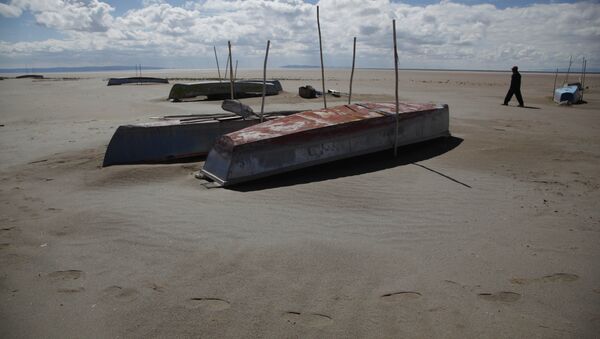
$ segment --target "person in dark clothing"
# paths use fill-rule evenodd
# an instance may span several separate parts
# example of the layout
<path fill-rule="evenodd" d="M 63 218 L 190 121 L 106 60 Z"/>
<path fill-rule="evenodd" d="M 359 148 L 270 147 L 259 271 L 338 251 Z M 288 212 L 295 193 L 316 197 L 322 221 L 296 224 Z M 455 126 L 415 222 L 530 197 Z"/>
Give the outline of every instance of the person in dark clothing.
<path fill-rule="evenodd" d="M 520 89 L 521 85 L 521 76 L 518 71 L 518 67 L 514 66 L 512 69 L 513 74 L 512 74 L 510 87 L 504 101 L 503 105 L 508 105 L 508 103 L 512 98 L 513 94 L 515 95 L 519 103 L 519 107 L 524 107 L 524 104 Z"/>

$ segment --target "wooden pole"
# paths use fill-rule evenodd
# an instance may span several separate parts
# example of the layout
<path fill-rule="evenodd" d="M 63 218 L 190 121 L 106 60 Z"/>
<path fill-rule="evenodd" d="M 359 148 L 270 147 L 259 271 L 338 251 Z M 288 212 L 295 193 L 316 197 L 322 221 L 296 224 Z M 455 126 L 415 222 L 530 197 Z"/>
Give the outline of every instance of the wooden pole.
<path fill-rule="evenodd" d="M 566 76 L 565 85 L 568 85 L 568 79 L 570 71 L 570 70 L 572 63 L 572 56 L 570 56 L 570 58 L 568 70 Z"/>
<path fill-rule="evenodd" d="M 583 71 L 585 62 L 585 58 L 583 56 L 582 58 L 582 66 L 580 76 L 579 82 L 582 83 L 583 79 Z"/>
<path fill-rule="evenodd" d="M 356 37 L 354 37 L 353 42 L 353 50 L 352 67 L 350 81 L 349 88 L 349 92 L 348 103 L 350 106 L 351 102 L 352 90 L 353 78 L 355 66 L 355 62 L 356 44 Z"/>
<path fill-rule="evenodd" d="M 395 91 L 396 115 L 396 119 L 394 149 L 394 156 L 397 156 L 397 152 L 399 123 L 399 106 L 398 83 L 398 56 L 397 52 L 396 31 L 396 23 L 393 19 L 393 28 L 394 50 L 394 56 L 395 78 Z"/>
<path fill-rule="evenodd" d="M 266 73 L 268 56 L 270 44 L 270 40 L 268 40 L 266 50 L 264 63 L 263 70 L 263 84 L 262 97 L 261 108 L 260 121 L 263 122 L 264 106 L 265 102 L 266 90 Z"/>
<path fill-rule="evenodd" d="M 237 79 L 237 73 L 238 65 L 238 61 L 236 58 L 236 63 L 235 67 L 234 78 Z"/>
<path fill-rule="evenodd" d="M 214 50 L 214 51 L 216 62 L 218 72 L 219 82 L 221 82 L 221 77 L 219 65 L 217 53 L 216 48 L 216 46 L 213 46 Z"/>
<path fill-rule="evenodd" d="M 585 88 L 585 84 L 587 68 L 587 58 L 586 60 L 585 58 L 584 63 L 583 80 L 582 87 Z"/>
<path fill-rule="evenodd" d="M 583 60 L 583 78 L 581 82 L 581 101 L 583 101 L 583 94 L 585 91 L 585 72 L 587 69 L 587 61 L 584 57 Z"/>
<path fill-rule="evenodd" d="M 234 86 L 233 69 L 232 65 L 231 65 L 230 66 L 230 84 L 231 98 L 233 101 L 234 97 Z M 230 64 L 231 64 L 232 64 L 232 60 L 231 43 L 232 42 L 228 41 L 229 55 Z"/>
<path fill-rule="evenodd" d="M 320 25 L 319 10 L 319 6 L 317 6 L 317 15 L 318 33 L 319 37 L 320 57 L 321 63 L 322 83 L 322 95 L 324 102 L 324 106 L 325 110 L 327 108 L 326 95 L 325 85 L 324 68 L 323 60 L 322 45 L 321 32 Z"/>
<path fill-rule="evenodd" d="M 556 84 L 558 73 L 558 67 L 556 70 L 553 89 L 552 96 L 553 100 L 554 99 L 554 95 L 556 88 Z"/>
<path fill-rule="evenodd" d="M 228 75 L 229 61 L 230 61 L 229 57 L 230 57 L 228 53 L 228 57 L 226 63 L 226 67 L 224 75 L 224 80 L 227 80 L 228 79 Z"/>

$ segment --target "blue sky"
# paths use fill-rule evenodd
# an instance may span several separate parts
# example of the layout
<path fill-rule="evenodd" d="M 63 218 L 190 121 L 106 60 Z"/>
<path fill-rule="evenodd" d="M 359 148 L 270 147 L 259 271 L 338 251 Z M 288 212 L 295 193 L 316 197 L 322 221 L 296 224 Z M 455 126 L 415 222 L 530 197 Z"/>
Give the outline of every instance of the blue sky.
<path fill-rule="evenodd" d="M 206 0 L 198 1 L 176 0 L 0 0 L 0 67 L 45 67 L 70 65 L 77 66 L 142 63 L 155 66 L 200 68 L 212 66 L 212 45 L 223 46 L 231 39 L 241 58 L 240 67 L 256 67 L 260 65 L 264 41 L 272 39 L 274 49 L 272 56 L 274 65 L 317 63 L 314 24 L 315 3 L 321 5 L 326 63 L 335 66 L 349 65 L 347 51 L 354 35 L 359 39 L 359 65 L 366 67 L 389 67 L 390 61 L 381 56 L 389 49 L 391 19 L 397 18 L 401 61 L 407 67 L 502 69 L 515 62 L 535 69 L 552 68 L 572 54 L 576 57 L 585 57 L 596 64 L 600 49 L 600 1 L 544 1 L 406 0 L 402 1 L 388 0 L 323 0 L 319 1 L 279 0 Z"/>

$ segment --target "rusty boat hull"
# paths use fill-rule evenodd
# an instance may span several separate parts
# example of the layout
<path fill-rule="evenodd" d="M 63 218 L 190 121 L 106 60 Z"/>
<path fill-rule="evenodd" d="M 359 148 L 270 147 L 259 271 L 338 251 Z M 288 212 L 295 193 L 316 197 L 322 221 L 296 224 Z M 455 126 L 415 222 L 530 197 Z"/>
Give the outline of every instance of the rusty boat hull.
<path fill-rule="evenodd" d="M 380 151 L 393 148 L 396 143 L 396 123 L 395 104 L 385 103 L 360 103 L 312 111 L 307 111 L 265 122 L 222 136 L 215 144 L 210 152 L 200 173 L 221 186 L 232 185 L 268 176 L 337 160 Z M 397 146 L 403 146 L 449 135 L 449 110 L 448 105 L 399 103 Z"/>

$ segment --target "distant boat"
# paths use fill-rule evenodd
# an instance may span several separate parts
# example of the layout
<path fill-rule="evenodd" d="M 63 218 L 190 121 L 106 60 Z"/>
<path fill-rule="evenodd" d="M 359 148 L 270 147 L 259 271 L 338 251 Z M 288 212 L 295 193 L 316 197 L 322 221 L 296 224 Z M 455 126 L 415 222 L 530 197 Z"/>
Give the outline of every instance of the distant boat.
<path fill-rule="evenodd" d="M 555 89 L 554 96 L 554 101 L 559 104 L 574 104 L 579 103 L 582 99 L 582 95 L 583 89 L 580 83 L 571 83 L 562 87 Z"/>
<path fill-rule="evenodd" d="M 168 79 L 151 77 L 126 77 L 124 78 L 110 78 L 107 84 L 107 86 L 111 86 L 118 85 L 134 83 L 134 84 L 145 83 L 160 83 L 169 84 Z"/>
<path fill-rule="evenodd" d="M 203 96 L 210 100 L 217 100 L 230 98 L 231 94 L 231 85 L 229 81 L 224 81 L 220 82 L 214 81 L 205 81 L 201 82 L 184 84 L 182 83 L 174 84 L 169 94 L 168 100 L 178 101 Z M 234 94 L 235 98 L 241 98 L 261 96 L 263 89 L 263 84 L 262 80 L 236 80 L 234 84 Z M 283 90 L 279 80 L 266 80 L 266 95 L 275 95 Z"/>
<path fill-rule="evenodd" d="M 245 119 L 232 113 L 222 113 L 209 115 L 186 115 L 161 117 L 159 121 L 119 126 L 110 140 L 104 157 L 103 166 L 128 164 L 155 163 L 187 159 L 207 155 L 216 140 L 224 134 L 245 128 L 259 123 L 260 119 L 255 116 Z M 297 113 L 298 111 L 266 112 L 264 117 L 268 120 L 281 116 Z"/>
<path fill-rule="evenodd" d="M 44 77 L 43 75 L 31 74 L 27 74 L 25 75 L 21 75 L 16 77 L 16 79 L 23 79 L 27 78 L 36 79 L 43 79 Z"/>
<path fill-rule="evenodd" d="M 307 111 L 269 121 L 227 134 L 221 137 L 210 152 L 201 171 L 201 175 L 213 180 L 218 185 L 226 186 L 301 168 L 392 148 L 396 145 L 401 146 L 449 135 L 449 110 L 447 105 L 403 103 L 399 105 L 399 123 L 396 141 L 396 123 L 395 104 L 385 103 L 360 103 L 311 111 Z"/>

